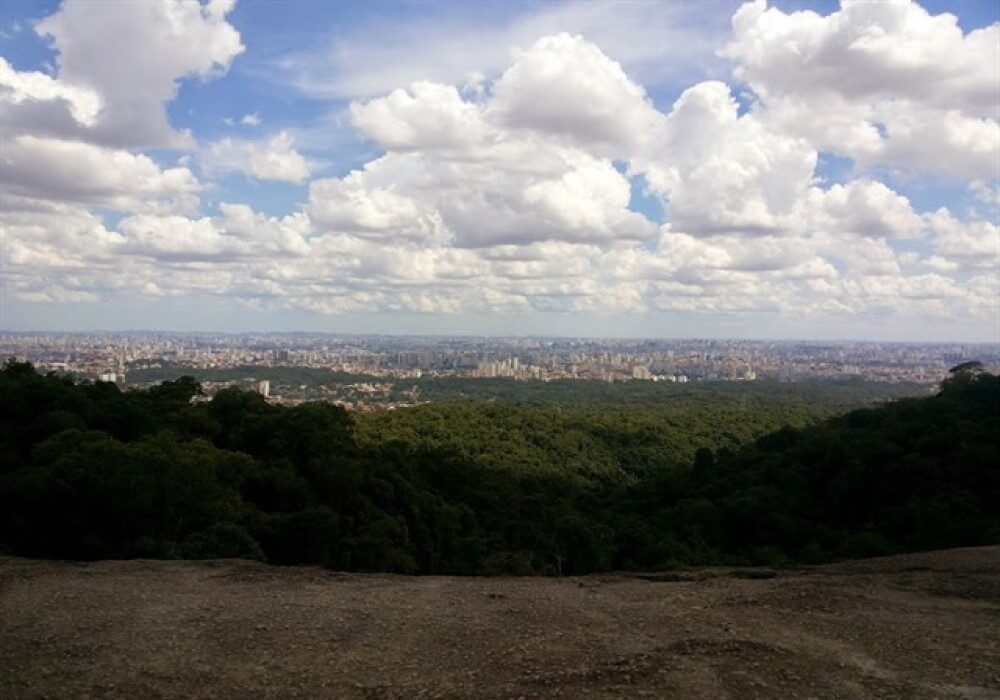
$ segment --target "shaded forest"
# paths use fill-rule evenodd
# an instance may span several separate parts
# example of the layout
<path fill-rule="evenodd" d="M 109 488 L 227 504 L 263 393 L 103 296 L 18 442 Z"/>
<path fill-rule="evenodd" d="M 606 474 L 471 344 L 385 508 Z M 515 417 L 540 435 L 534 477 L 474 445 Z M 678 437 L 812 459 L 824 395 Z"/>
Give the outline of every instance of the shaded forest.
<path fill-rule="evenodd" d="M 814 385 L 737 399 L 724 391 L 659 402 L 451 402 L 359 418 L 324 402 L 280 408 L 256 394 L 228 388 L 209 401 L 192 402 L 202 389 L 188 376 L 139 391 L 39 374 L 28 364 L 8 362 L 0 372 L 0 552 L 28 556 L 78 559 L 245 557 L 281 564 L 317 564 L 344 570 L 474 574 L 573 574 L 613 569 L 659 569 L 685 564 L 814 563 L 837 558 L 1000 542 L 1000 378 L 966 367 L 955 373 L 936 396 L 903 399 L 819 421 L 842 396 L 823 403 L 823 389 Z"/>

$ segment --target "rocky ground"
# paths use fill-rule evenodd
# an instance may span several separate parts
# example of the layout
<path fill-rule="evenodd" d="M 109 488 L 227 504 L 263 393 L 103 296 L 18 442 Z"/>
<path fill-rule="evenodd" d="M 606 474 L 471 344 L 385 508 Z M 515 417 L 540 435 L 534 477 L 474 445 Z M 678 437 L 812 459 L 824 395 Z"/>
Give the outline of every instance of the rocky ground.
<path fill-rule="evenodd" d="M 657 575 L 604 575 L 561 579 L 416 577 L 340 574 L 312 568 L 278 568 L 243 562 L 104 562 L 85 564 L 0 558 L 0 698 L 71 697 L 335 697 L 360 698 L 469 697 L 918 698 L 1000 698 L 1000 546 L 927 553 L 798 570 L 740 569 L 693 569 Z"/>

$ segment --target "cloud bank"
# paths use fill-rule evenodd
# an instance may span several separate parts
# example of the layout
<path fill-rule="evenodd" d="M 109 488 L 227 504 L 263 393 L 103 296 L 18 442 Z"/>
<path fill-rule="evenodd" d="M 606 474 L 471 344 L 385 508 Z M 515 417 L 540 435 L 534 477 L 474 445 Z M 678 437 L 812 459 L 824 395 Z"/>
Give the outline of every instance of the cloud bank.
<path fill-rule="evenodd" d="M 56 75 L 18 71 L 1 61 L 4 264 L 8 292 L 20 300 L 74 303 L 124 296 L 144 298 L 209 294 L 252 306 L 274 306 L 334 314 L 351 311 L 624 313 L 675 312 L 847 317 L 869 315 L 945 317 L 996 322 L 998 310 L 998 226 L 987 218 L 944 208 L 922 212 L 877 176 L 880 167 L 918 177 L 947 177 L 986 195 L 996 190 L 1000 149 L 997 100 L 1000 24 L 963 34 L 952 15 L 932 16 L 910 0 L 847 1 L 829 16 L 768 8 L 762 0 L 745 4 L 733 15 L 731 39 L 718 49 L 732 69 L 732 83 L 712 79 L 690 85 L 666 107 L 656 106 L 644 87 L 589 36 L 553 32 L 509 53 L 506 64 L 474 82 L 418 79 L 350 102 L 344 118 L 379 154 L 339 177 L 318 177 L 286 129 L 250 140 L 229 137 L 205 142 L 170 125 L 165 110 L 182 79 L 217 80 L 244 50 L 241 36 L 227 20 L 231 2 L 127 3 L 109 13 L 93 12 L 80 0 L 69 0 L 35 27 L 59 52 Z M 213 179 L 236 172 L 255 180 L 302 184 L 301 206 L 281 216 L 263 215 L 249 202 L 225 202 L 207 211 L 201 201 Z M 824 153 L 852 160 L 855 174 L 831 184 L 816 175 Z M 154 145 L 192 154 L 165 168 L 143 151 Z M 665 220 L 652 220 L 635 207 L 637 192 L 660 203 Z M 110 36 L 125 37 L 112 56 L 104 46 Z"/>

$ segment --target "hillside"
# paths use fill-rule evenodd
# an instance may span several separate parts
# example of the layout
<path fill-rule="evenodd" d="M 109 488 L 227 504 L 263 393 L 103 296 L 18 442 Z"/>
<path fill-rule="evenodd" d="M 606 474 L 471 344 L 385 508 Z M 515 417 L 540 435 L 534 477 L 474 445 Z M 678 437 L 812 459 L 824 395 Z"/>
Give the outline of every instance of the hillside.
<path fill-rule="evenodd" d="M 248 562 L 115 561 L 79 564 L 0 558 L 0 697 L 286 698 L 540 697 L 831 698 L 888 697 L 925 698 L 986 698 L 1000 695 L 1000 547 L 926 553 L 803 569 L 687 569 L 656 576 L 597 575 L 575 578 L 459 578 L 337 573 L 311 567 L 279 568 Z"/>
<path fill-rule="evenodd" d="M 76 559 L 240 557 L 282 564 L 318 564 L 341 570 L 463 574 L 577 574 L 618 569 L 658 569 L 694 564 L 787 564 L 1000 542 L 1000 471 L 997 460 L 1000 425 L 1000 378 L 980 372 L 959 372 L 935 396 L 891 402 L 819 421 L 821 411 L 806 398 L 824 396 L 822 386 L 735 398 L 730 389 L 678 396 L 664 402 L 531 405 L 501 402 L 432 405 L 361 420 L 337 407 L 315 402 L 292 408 L 270 405 L 259 395 L 229 388 L 208 401 L 191 401 L 201 390 L 193 379 L 183 378 L 140 391 L 122 392 L 112 384 L 89 384 L 36 373 L 30 365 L 8 363 L 0 372 L 0 551 L 23 556 Z M 843 402 L 843 388 L 836 388 L 829 401 Z"/>

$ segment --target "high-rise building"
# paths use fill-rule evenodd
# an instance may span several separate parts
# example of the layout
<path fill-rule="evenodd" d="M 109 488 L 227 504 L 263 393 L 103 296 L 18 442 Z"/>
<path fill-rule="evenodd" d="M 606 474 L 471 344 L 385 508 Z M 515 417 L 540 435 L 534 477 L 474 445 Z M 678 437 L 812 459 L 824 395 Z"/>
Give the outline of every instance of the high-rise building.
<path fill-rule="evenodd" d="M 652 378 L 652 375 L 650 371 L 647 366 L 641 365 L 637 365 L 632 368 L 632 375 L 633 379 L 647 380 Z"/>
<path fill-rule="evenodd" d="M 265 398 L 269 397 L 270 389 L 270 382 L 267 380 L 261 380 L 258 385 L 258 393 L 265 397 Z"/>

